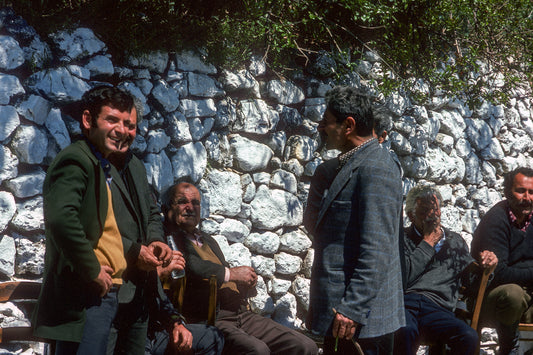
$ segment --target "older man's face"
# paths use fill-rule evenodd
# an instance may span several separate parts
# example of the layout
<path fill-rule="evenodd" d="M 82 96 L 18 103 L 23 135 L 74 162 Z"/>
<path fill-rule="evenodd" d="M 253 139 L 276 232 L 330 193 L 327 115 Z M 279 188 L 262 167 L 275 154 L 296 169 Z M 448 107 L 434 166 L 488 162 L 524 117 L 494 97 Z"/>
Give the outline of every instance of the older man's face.
<path fill-rule="evenodd" d="M 528 177 L 518 172 L 514 178 L 512 187 L 511 191 L 511 195 L 508 200 L 511 210 L 516 217 L 521 223 L 533 210 L 533 177 Z"/>
<path fill-rule="evenodd" d="M 200 221 L 201 199 L 198 189 L 192 185 L 188 184 L 179 184 L 174 190 L 170 203 L 170 208 L 167 214 L 167 218 L 184 230 L 192 233 Z"/>
<path fill-rule="evenodd" d="M 440 225 L 441 219 L 441 213 L 439 201 L 436 195 L 424 198 L 420 198 L 416 200 L 416 205 L 414 213 L 411 218 L 411 220 L 420 232 L 428 231 L 432 230 Z"/>

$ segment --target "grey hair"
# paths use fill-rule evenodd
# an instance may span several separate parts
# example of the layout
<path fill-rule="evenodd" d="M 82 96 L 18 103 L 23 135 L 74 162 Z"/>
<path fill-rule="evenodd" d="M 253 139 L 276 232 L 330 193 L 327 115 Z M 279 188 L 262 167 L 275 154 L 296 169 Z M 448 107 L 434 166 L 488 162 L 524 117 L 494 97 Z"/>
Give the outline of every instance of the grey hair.
<path fill-rule="evenodd" d="M 140 124 L 143 119 L 144 113 L 144 109 L 143 104 L 139 98 L 132 94 L 131 96 L 133 97 L 134 106 L 136 109 L 137 126 Z"/>
<path fill-rule="evenodd" d="M 439 202 L 439 205 L 442 206 L 442 196 L 439 191 L 435 186 L 429 185 L 424 185 L 420 184 L 410 189 L 406 197 L 406 204 L 405 211 L 407 214 L 415 212 L 417 200 L 423 198 L 429 198 L 433 196 L 436 196 Z"/>

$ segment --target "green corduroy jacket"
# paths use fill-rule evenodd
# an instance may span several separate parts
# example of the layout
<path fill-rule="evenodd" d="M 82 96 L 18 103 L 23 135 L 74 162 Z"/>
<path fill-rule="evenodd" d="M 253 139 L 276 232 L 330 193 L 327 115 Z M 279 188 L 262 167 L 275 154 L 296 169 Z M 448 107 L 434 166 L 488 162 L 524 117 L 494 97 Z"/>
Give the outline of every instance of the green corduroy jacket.
<path fill-rule="evenodd" d="M 46 178 L 43 185 L 43 195 L 46 242 L 45 267 L 41 293 L 33 317 L 34 334 L 44 338 L 80 342 L 85 318 L 85 307 L 88 295 L 93 292 L 94 284 L 92 280 L 98 276 L 100 266 L 93 250 L 96 246 L 103 230 L 108 204 L 105 175 L 98 160 L 83 139 L 72 144 L 59 153 L 48 169 Z M 145 167 L 139 159 L 132 157 L 127 166 L 125 176 L 129 176 L 129 181 L 137 195 L 137 203 L 133 203 L 122 180 L 114 178 L 112 183 L 121 192 L 119 197 L 113 194 L 114 212 L 121 234 L 128 267 L 123 277 L 125 281 L 119 292 L 119 301 L 126 304 L 133 299 L 137 286 L 146 275 L 137 269 L 135 263 L 142 244 L 146 245 L 155 240 L 164 241 L 160 213 L 153 200 L 147 180 Z M 115 209 L 116 201 L 123 207 Z"/>

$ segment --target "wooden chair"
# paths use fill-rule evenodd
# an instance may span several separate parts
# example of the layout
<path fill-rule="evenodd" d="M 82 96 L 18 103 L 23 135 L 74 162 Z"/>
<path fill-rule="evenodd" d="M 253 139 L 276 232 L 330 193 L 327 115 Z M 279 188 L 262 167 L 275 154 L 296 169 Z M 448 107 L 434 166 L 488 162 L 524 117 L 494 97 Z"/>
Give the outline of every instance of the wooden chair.
<path fill-rule="evenodd" d="M 519 323 L 519 328 L 518 326 L 519 334 L 519 339 L 520 353 L 524 352 L 524 354 L 531 354 L 533 347 L 531 344 L 533 343 L 533 323 Z"/>
<path fill-rule="evenodd" d="M 32 313 L 40 292 L 41 286 L 41 282 L 23 281 L 8 281 L 0 283 L 0 302 L 11 302 L 24 311 L 27 318 L 30 319 Z M 10 342 L 41 342 L 46 344 L 44 350 L 45 354 L 54 354 L 54 341 L 33 336 L 32 326 L 27 326 L 21 326 L 0 328 L 0 344 L 4 344 Z"/>
<path fill-rule="evenodd" d="M 493 272 L 496 266 L 492 266 L 494 267 L 484 269 L 482 274 L 478 291 L 474 306 L 474 309 L 472 313 L 471 322 L 471 327 L 477 331 L 480 336 L 481 329 L 479 321 L 480 317 L 481 309 L 486 290 L 490 276 Z M 479 267 L 480 267 L 478 263 L 474 263 Z"/>
<path fill-rule="evenodd" d="M 169 297 L 172 302 L 178 311 L 182 313 L 183 302 L 186 286 L 186 275 L 176 280 L 166 281 L 164 282 L 163 287 L 168 291 Z M 214 325 L 216 318 L 217 292 L 217 280 L 215 275 L 211 275 L 209 279 L 209 301 L 207 307 L 208 311 L 207 325 Z"/>

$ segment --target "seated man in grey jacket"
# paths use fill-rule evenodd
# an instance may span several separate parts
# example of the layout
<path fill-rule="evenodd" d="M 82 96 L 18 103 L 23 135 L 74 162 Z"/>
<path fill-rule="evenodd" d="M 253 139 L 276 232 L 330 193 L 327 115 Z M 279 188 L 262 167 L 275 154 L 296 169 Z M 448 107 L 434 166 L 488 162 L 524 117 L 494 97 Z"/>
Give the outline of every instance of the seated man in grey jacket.
<path fill-rule="evenodd" d="M 454 314 L 460 287 L 468 279 L 466 269 L 474 260 L 470 254 L 467 244 L 460 235 L 441 226 L 441 212 L 442 198 L 440 193 L 434 186 L 418 185 L 410 190 L 406 199 L 406 212 L 412 224 L 405 231 L 405 266 L 407 287 L 404 291 L 404 300 L 406 311 L 406 327 L 401 328 L 395 338 L 395 354 L 415 354 L 422 338 L 430 342 L 444 342 L 450 347 L 452 354 L 474 354 L 479 342 L 477 332 Z M 486 269 L 497 264 L 497 257 L 491 251 L 482 251 L 479 256 L 479 264 Z"/>

